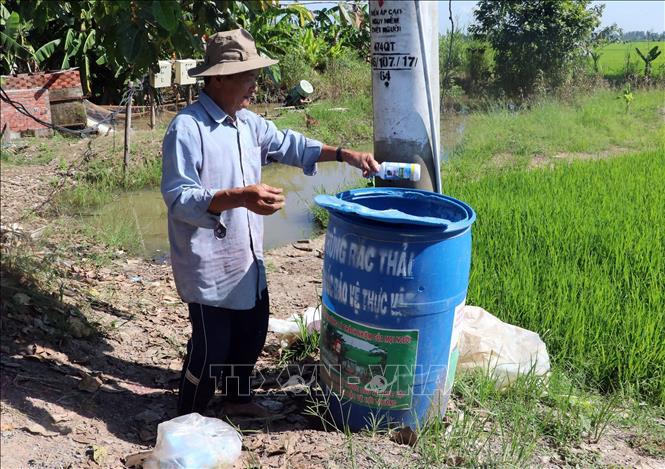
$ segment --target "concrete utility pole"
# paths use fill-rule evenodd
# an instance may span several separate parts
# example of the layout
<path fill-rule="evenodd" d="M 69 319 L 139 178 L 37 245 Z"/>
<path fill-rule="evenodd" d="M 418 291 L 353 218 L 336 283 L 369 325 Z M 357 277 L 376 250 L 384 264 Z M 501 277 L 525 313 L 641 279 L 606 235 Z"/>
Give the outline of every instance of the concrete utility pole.
<path fill-rule="evenodd" d="M 384 181 L 377 178 L 377 185 L 409 187 L 441 192 L 439 150 L 440 130 L 438 11 L 438 2 L 419 1 L 371 0 L 369 4 L 371 37 L 374 132 L 374 155 L 379 162 L 387 161 L 417 163 L 421 164 L 421 180 L 417 182 L 407 181 Z"/>

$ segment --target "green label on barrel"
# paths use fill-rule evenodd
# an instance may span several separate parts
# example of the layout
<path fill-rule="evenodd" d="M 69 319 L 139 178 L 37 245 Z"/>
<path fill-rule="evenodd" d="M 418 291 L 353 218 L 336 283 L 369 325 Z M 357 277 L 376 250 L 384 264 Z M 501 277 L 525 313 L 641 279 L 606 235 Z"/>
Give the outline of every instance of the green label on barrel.
<path fill-rule="evenodd" d="M 411 408 L 418 341 L 418 330 L 402 330 L 375 328 L 349 320 L 338 315 L 324 307 L 322 316 L 320 353 L 323 366 L 320 371 L 320 378 L 327 387 L 342 397 L 360 405 L 375 408 L 403 410 Z"/>

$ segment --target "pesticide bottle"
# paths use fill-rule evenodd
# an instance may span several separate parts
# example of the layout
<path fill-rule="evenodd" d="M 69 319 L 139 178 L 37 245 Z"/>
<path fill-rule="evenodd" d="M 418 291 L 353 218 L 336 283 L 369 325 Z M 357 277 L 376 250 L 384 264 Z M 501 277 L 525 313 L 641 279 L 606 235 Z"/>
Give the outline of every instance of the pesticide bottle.
<path fill-rule="evenodd" d="M 416 163 L 383 162 L 380 166 L 380 170 L 376 173 L 374 175 L 384 180 L 401 180 L 420 181 L 420 165 Z"/>

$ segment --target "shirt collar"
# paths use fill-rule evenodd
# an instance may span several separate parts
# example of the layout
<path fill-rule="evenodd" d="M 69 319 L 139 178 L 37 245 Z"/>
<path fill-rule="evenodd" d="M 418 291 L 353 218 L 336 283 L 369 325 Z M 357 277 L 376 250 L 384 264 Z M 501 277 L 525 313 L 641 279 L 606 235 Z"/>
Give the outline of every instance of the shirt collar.
<path fill-rule="evenodd" d="M 201 90 L 199 94 L 198 100 L 209 115 L 214 121 L 218 123 L 222 123 L 226 120 L 230 123 L 234 123 L 231 117 L 217 105 L 214 101 L 205 91 Z M 240 111 L 236 113 L 236 119 L 244 122 L 245 118 L 244 113 Z"/>

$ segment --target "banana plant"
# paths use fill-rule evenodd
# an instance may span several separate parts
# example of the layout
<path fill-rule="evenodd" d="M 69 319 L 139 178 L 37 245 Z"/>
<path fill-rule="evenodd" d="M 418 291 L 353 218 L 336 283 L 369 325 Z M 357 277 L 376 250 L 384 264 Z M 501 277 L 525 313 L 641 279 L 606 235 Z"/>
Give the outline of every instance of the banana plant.
<path fill-rule="evenodd" d="M 3 50 L 2 59 L 3 71 L 11 72 L 16 70 L 16 60 L 21 59 L 25 60 L 33 55 L 27 48 L 20 43 L 21 19 L 17 12 L 11 12 L 2 4 L 0 4 L 0 37 L 0 45 Z"/>
<path fill-rule="evenodd" d="M 22 21 L 21 16 L 17 11 L 9 11 L 4 4 L 0 4 L 0 26 L 2 29 L 0 32 L 0 45 L 5 52 L 2 56 L 2 67 L 3 73 L 7 73 L 18 72 L 22 70 L 21 64 L 25 66 L 29 72 L 42 66 L 54 53 L 57 47 L 61 43 L 60 39 L 54 39 L 35 49 L 26 39 L 27 33 L 32 27 L 32 21 Z"/>
<path fill-rule="evenodd" d="M 90 70 L 91 59 L 89 52 L 95 47 L 96 29 L 87 30 L 89 22 L 83 21 L 78 26 L 78 30 L 71 28 L 67 30 L 64 43 L 64 56 L 60 68 L 63 69 L 68 69 L 74 64 L 79 65 L 83 93 L 87 95 L 91 90 L 90 81 L 91 77 Z"/>
<path fill-rule="evenodd" d="M 229 19 L 229 29 L 233 27 L 241 27 L 249 31 L 256 41 L 258 51 L 263 55 L 272 58 L 277 58 L 300 48 L 299 39 L 299 31 L 303 31 L 306 24 L 314 18 L 312 12 L 302 5 L 294 4 L 286 6 L 281 6 L 278 0 L 259 2 L 233 2 L 234 6 L 233 17 Z M 275 65 L 266 70 L 267 76 L 276 84 L 281 83 L 281 71 L 279 65 Z"/>
<path fill-rule="evenodd" d="M 296 3 L 283 4 L 278 0 L 237 1 L 230 0 L 0 0 L 0 43 L 3 52 L 0 58 L 3 72 L 31 70 L 37 67 L 52 69 L 74 67 L 80 68 L 83 90 L 90 94 L 94 78 L 94 93 L 101 95 L 105 101 L 115 100 L 127 81 L 143 78 L 158 59 L 200 57 L 203 53 L 202 42 L 210 34 L 239 27 L 247 29 L 255 38 L 260 52 L 274 59 L 302 48 L 299 40 L 311 31 L 305 40 L 313 63 L 322 63 L 322 57 L 338 55 L 348 49 L 360 50 L 356 42 L 367 29 L 367 7 L 348 6 L 345 2 L 331 10 L 330 15 L 338 15 L 326 25 L 320 23 L 307 8 Z M 279 67 L 273 67 L 269 72 L 278 83 Z M 343 18 L 339 17 L 339 7 L 344 9 Z"/>
<path fill-rule="evenodd" d="M 651 74 L 652 66 L 652 62 L 660 55 L 662 51 L 659 51 L 659 46 L 653 46 L 646 55 L 641 52 L 639 48 L 636 47 L 635 49 L 640 57 L 645 63 L 645 77 L 649 77 Z"/>

